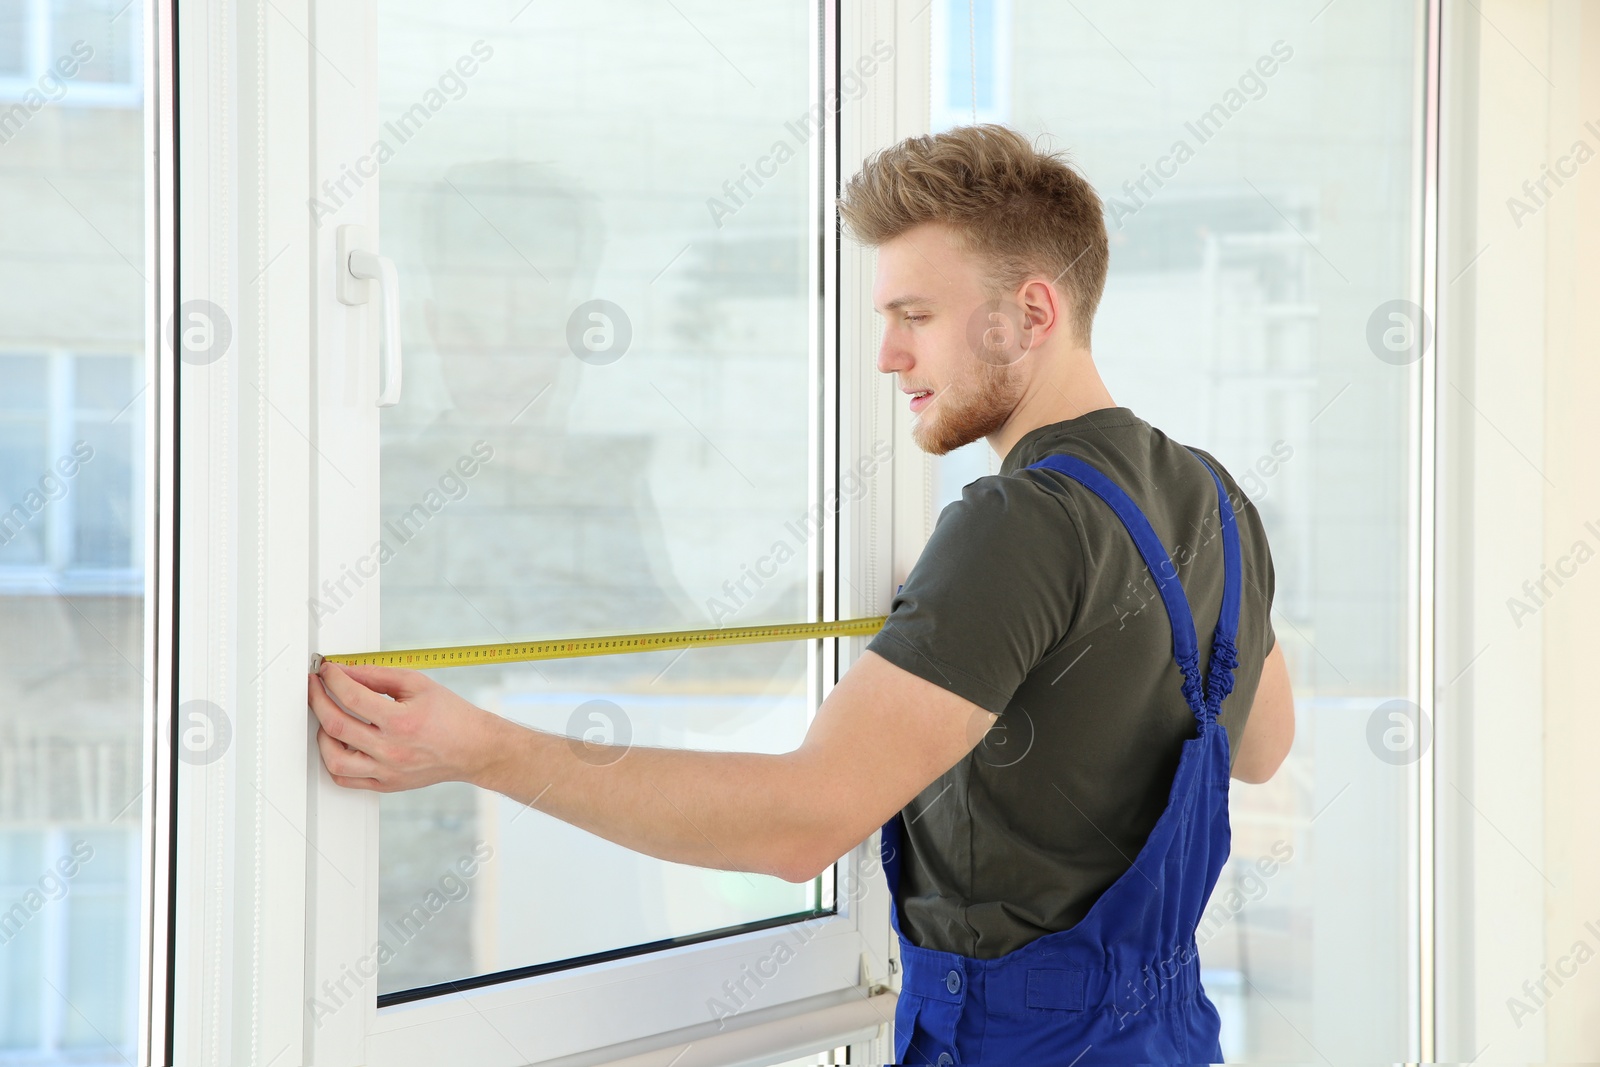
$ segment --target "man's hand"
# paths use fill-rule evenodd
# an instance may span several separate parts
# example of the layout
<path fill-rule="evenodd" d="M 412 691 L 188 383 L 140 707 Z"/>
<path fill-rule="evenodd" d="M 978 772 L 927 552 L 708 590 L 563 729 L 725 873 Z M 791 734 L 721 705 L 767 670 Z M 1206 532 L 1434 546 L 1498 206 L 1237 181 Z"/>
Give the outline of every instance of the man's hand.
<path fill-rule="evenodd" d="M 391 793 L 446 781 L 470 781 L 638 852 L 679 863 L 776 875 L 792 882 L 807 882 L 876 829 L 980 742 L 997 716 L 869 651 L 853 664 L 817 710 L 803 745 L 785 754 L 701 751 L 619 746 L 613 758 L 593 760 L 577 754 L 594 746 L 495 717 L 413 670 L 325 664 L 320 677 L 310 678 L 312 706 L 322 725 L 317 739 L 324 762 L 339 785 Z"/>
<path fill-rule="evenodd" d="M 419 671 L 371 666 L 357 667 L 324 662 L 320 672 L 309 677 L 309 702 L 320 723 L 317 741 L 322 758 L 337 785 L 391 793 L 448 781 L 470 781 L 484 772 L 499 752 L 497 739 L 506 721 L 466 701 Z"/>

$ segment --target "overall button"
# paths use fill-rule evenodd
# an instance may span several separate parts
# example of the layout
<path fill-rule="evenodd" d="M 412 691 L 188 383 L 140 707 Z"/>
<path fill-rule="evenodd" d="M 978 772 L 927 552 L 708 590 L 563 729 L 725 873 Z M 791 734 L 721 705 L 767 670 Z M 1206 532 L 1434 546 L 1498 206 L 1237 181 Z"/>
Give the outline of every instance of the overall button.
<path fill-rule="evenodd" d="M 948 1052 L 941 1052 L 936 1062 L 938 1067 L 948 1067 L 955 1062 Z"/>
<path fill-rule="evenodd" d="M 960 990 L 961 984 L 961 975 L 959 971 L 952 969 L 948 974 L 945 983 L 948 991 L 952 994 L 956 993 Z"/>

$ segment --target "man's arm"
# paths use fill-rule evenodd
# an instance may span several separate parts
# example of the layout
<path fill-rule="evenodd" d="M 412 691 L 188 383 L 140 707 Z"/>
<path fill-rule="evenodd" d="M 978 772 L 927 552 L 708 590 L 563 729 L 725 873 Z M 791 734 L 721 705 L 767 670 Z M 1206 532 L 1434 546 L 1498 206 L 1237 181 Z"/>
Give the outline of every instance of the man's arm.
<path fill-rule="evenodd" d="M 389 793 L 455 779 L 491 789 L 631 849 L 663 859 L 705 867 L 772 874 L 792 882 L 808 881 L 870 834 L 975 746 L 998 716 L 867 651 L 850 667 L 821 705 L 800 748 L 785 754 L 731 753 L 633 747 L 592 763 L 568 737 L 530 729 L 475 707 L 417 671 L 329 664 L 310 680 L 310 703 L 321 724 L 317 739 L 324 762 L 339 785 Z"/>
<path fill-rule="evenodd" d="M 1260 679 L 1231 770 L 1232 777 L 1251 784 L 1261 784 L 1270 779 L 1280 766 L 1290 749 L 1294 734 L 1294 705 L 1290 677 L 1280 642 L 1276 642 L 1264 661 Z"/>

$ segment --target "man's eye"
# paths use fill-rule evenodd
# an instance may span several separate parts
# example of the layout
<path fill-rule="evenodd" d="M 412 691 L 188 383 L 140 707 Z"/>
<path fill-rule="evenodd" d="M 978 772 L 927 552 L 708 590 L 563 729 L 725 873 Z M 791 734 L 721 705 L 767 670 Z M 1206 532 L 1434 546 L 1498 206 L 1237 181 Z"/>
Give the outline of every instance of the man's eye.
<path fill-rule="evenodd" d="M 905 320 L 910 323 L 919 323 L 924 321 L 929 317 L 924 314 L 909 314 L 905 316 Z"/>

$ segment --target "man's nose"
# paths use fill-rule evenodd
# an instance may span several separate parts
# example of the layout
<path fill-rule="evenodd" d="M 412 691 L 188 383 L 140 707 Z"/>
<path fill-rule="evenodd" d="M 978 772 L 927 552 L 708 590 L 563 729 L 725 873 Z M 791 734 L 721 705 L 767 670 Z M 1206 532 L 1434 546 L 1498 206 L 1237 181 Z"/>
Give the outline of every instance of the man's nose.
<path fill-rule="evenodd" d="M 891 373 L 911 366 L 910 358 L 894 328 L 885 328 L 877 359 L 877 369 L 883 373 Z"/>

